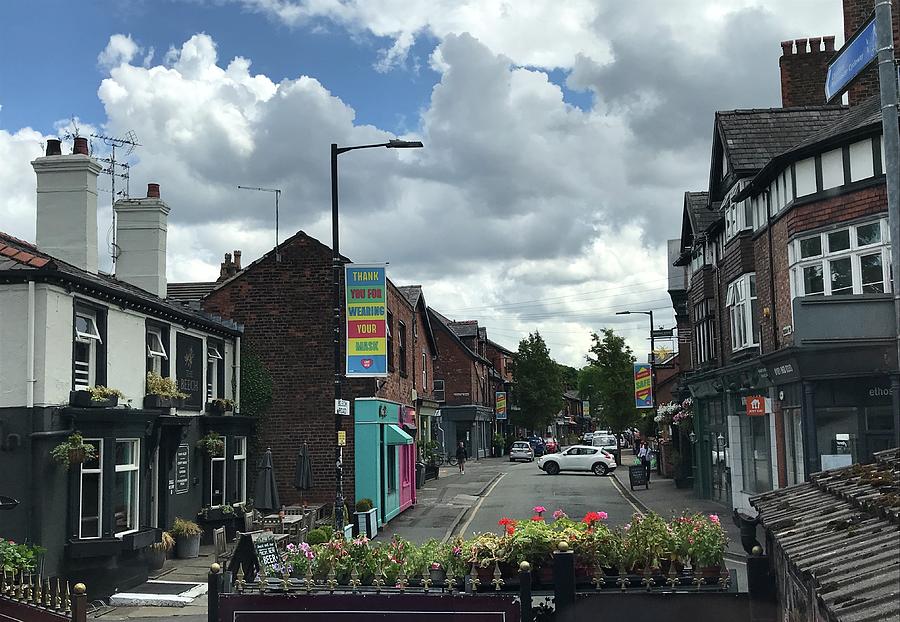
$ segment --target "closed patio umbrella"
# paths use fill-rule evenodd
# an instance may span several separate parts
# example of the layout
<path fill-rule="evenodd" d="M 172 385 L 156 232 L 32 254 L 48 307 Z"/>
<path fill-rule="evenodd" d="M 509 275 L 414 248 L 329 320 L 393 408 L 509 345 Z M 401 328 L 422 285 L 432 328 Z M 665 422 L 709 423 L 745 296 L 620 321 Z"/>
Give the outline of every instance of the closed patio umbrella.
<path fill-rule="evenodd" d="M 305 442 L 298 452 L 295 469 L 295 478 L 294 485 L 297 490 L 301 491 L 301 503 L 303 499 L 302 491 L 310 490 L 312 486 L 312 473 L 311 464 L 308 447 Z"/>
<path fill-rule="evenodd" d="M 255 489 L 255 497 L 254 504 L 257 509 L 263 510 L 274 511 L 280 509 L 280 502 L 274 475 L 271 449 L 269 447 L 260 460 L 258 467 L 258 472 Z"/>

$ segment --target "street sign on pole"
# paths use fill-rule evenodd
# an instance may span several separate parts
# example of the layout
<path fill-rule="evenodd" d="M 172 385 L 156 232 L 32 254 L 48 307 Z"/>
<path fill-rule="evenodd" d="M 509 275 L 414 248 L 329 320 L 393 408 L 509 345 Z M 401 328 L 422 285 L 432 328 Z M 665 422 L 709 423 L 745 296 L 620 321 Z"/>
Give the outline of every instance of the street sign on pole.
<path fill-rule="evenodd" d="M 826 101 L 829 102 L 842 94 L 850 85 L 878 56 L 878 51 L 876 43 L 876 22 L 874 13 L 857 31 L 836 54 L 828 67 L 825 84 L 825 93 Z"/>
<path fill-rule="evenodd" d="M 350 416 L 350 401 L 342 399 L 335 399 L 335 415 L 344 416 Z"/>
<path fill-rule="evenodd" d="M 655 338 L 671 338 L 673 335 L 673 328 L 667 329 L 652 329 L 652 336 Z"/>

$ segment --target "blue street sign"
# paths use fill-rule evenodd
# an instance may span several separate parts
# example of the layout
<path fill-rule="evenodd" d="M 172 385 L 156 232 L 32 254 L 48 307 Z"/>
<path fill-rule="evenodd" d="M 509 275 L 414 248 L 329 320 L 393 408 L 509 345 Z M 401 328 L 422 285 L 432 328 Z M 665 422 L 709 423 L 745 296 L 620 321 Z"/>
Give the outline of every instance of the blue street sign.
<path fill-rule="evenodd" d="M 838 52 L 828 67 L 825 88 L 826 101 L 830 101 L 844 92 L 853 80 L 877 58 L 877 52 L 875 28 L 875 20 L 871 17 L 851 38 Z"/>

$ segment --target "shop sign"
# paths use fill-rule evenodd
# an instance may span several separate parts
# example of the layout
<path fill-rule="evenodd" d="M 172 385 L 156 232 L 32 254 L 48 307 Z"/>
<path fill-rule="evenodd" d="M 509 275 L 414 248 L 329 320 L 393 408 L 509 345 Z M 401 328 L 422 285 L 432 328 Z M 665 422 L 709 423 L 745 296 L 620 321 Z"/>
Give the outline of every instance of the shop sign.
<path fill-rule="evenodd" d="M 200 410 L 203 405 L 205 394 L 203 382 L 203 375 L 206 365 L 206 357 L 204 351 L 202 339 L 177 332 L 176 339 L 176 351 L 177 355 L 176 368 L 176 379 L 178 390 L 186 394 L 185 405 L 194 410 Z"/>
<path fill-rule="evenodd" d="M 497 391 L 495 398 L 495 411 L 497 420 L 507 420 L 507 396 L 506 392 Z"/>
<path fill-rule="evenodd" d="M 635 407 L 639 409 L 653 409 L 652 381 L 652 372 L 650 364 L 640 363 L 633 364 L 634 378 Z"/>
<path fill-rule="evenodd" d="M 746 397 L 746 412 L 747 416 L 764 416 L 766 413 L 766 399 L 764 396 L 756 395 Z"/>
<path fill-rule="evenodd" d="M 386 271 L 384 265 L 345 264 L 346 357 L 346 377 L 388 377 L 387 344 L 387 330 Z"/>
<path fill-rule="evenodd" d="M 189 488 L 189 469 L 190 449 L 188 444 L 182 444 L 178 446 L 176 453 L 174 490 L 175 494 L 184 494 L 188 492 Z"/>

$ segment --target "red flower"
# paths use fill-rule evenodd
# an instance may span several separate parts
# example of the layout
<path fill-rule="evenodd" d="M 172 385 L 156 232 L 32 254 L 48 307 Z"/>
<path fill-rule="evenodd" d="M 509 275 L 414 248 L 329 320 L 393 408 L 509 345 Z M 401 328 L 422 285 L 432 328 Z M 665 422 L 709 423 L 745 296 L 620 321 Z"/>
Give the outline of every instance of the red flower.
<path fill-rule="evenodd" d="M 507 517 L 503 517 L 498 521 L 498 525 L 502 526 L 513 525 L 514 525 L 516 521 Z"/>
<path fill-rule="evenodd" d="M 593 511 L 587 513 L 582 520 L 583 523 L 590 525 L 606 518 L 606 513 L 602 513 Z"/>
<path fill-rule="evenodd" d="M 515 526 L 511 524 L 507 524 L 505 528 L 507 534 L 512 536 L 515 530 Z"/>
<path fill-rule="evenodd" d="M 544 520 L 542 516 L 538 515 L 535 515 L 531 517 L 532 522 L 533 521 L 542 521 Z"/>

